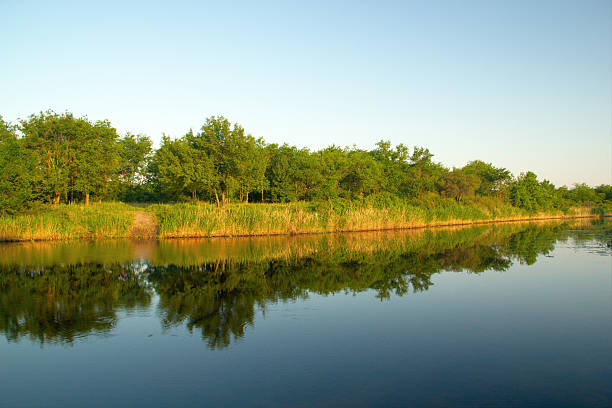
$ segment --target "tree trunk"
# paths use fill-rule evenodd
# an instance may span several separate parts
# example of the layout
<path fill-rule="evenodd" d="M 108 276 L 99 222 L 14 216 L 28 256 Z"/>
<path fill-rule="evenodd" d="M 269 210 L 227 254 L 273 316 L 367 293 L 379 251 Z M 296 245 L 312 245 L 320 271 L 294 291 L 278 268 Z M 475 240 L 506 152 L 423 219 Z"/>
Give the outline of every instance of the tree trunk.
<path fill-rule="evenodd" d="M 90 196 L 89 192 L 86 192 L 85 195 L 85 206 L 88 206 L 89 204 L 89 194 Z"/>
<path fill-rule="evenodd" d="M 261 191 L 261 201 L 263 204 L 264 200 L 264 189 L 262 184 Z"/>
<path fill-rule="evenodd" d="M 60 193 L 56 193 L 54 200 L 54 205 L 59 205 L 60 199 Z"/>
<path fill-rule="evenodd" d="M 220 205 L 218 194 L 216 189 L 214 189 L 214 191 L 216 202 L 217 207 L 221 206 Z"/>
<path fill-rule="evenodd" d="M 194 188 L 194 190 L 192 190 L 192 201 L 194 205 L 197 204 L 197 192 Z"/>
<path fill-rule="evenodd" d="M 245 202 L 248 203 L 249 199 L 249 192 L 246 192 L 246 197 Z"/>

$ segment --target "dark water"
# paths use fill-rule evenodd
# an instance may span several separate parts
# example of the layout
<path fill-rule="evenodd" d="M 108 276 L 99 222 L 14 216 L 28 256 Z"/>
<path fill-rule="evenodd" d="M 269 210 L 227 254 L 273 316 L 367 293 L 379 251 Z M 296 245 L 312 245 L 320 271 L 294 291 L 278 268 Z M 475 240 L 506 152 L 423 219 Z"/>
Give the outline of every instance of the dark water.
<path fill-rule="evenodd" d="M 266 238 L 136 242 L 127 241 L 0 245 L 0 407 L 60 407 L 337 406 L 533 406 L 612 406 L 612 232 L 608 223 L 577 223 L 517 224 L 423 231 Z"/>

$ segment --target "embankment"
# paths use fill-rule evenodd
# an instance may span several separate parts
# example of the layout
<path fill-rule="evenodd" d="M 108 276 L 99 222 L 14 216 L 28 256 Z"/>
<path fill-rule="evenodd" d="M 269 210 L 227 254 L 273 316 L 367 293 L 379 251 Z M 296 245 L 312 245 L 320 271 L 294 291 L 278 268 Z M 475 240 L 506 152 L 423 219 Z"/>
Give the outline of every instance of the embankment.
<path fill-rule="evenodd" d="M 553 211 L 530 213 L 511 206 L 490 208 L 456 204 L 436 207 L 427 207 L 406 205 L 376 208 L 371 206 L 349 205 L 336 205 L 326 202 L 318 203 L 260 204 L 233 204 L 219 208 L 209 204 L 155 204 L 144 207 L 118 203 L 101 203 L 88 206 L 76 205 L 45 206 L 26 214 L 0 217 L 0 241 L 25 241 L 114 238 L 126 237 L 143 238 L 186 238 L 273 235 L 405 229 L 441 226 L 467 225 L 500 222 L 574 218 L 595 218 L 601 216 L 589 208 L 573 208 L 565 212 Z"/>

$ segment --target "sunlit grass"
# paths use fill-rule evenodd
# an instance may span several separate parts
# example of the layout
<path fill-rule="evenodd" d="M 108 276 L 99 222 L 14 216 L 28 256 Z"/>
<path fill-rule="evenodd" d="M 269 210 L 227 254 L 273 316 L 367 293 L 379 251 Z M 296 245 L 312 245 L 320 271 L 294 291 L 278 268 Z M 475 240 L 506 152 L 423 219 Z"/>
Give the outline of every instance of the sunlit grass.
<path fill-rule="evenodd" d="M 211 204 L 164 204 L 149 206 L 148 210 L 153 212 L 159 224 L 159 236 L 164 238 L 190 237 L 240 236 L 312 233 L 347 231 L 362 231 L 415 228 L 430 226 L 459 225 L 494 221 L 523 220 L 566 216 L 560 211 L 533 214 L 510 206 L 492 208 L 448 202 L 433 207 L 415 206 L 408 203 L 379 208 L 357 202 L 323 202 L 319 203 L 258 204 L 233 204 L 218 208 Z M 570 216 L 589 216 L 589 212 L 575 210 Z"/>
<path fill-rule="evenodd" d="M 589 209 L 574 209 L 565 214 L 560 211 L 532 214 L 514 207 L 487 202 L 457 203 L 451 200 L 440 200 L 418 205 L 404 201 L 374 204 L 363 201 L 332 200 L 318 203 L 256 204 L 229 204 L 220 208 L 208 203 L 190 204 L 156 204 L 145 207 L 113 202 L 92 204 L 88 206 L 80 205 L 43 206 L 28 213 L 0 218 L 0 241 L 60 240 L 80 238 L 113 238 L 134 236 L 133 224 L 135 213 L 140 212 L 151 213 L 159 238 L 244 236 L 316 233 L 347 231 L 365 231 L 415 228 L 448 225 L 462 225 L 495 221 L 523 220 L 570 216 L 597 216 Z"/>
<path fill-rule="evenodd" d="M 0 217 L 0 241 L 49 240 L 57 240 L 79 238 L 96 238 L 128 236 L 134 215 L 138 209 L 129 205 L 121 203 L 93 203 L 88 206 L 76 205 L 42 206 L 28 213 L 12 216 Z"/>

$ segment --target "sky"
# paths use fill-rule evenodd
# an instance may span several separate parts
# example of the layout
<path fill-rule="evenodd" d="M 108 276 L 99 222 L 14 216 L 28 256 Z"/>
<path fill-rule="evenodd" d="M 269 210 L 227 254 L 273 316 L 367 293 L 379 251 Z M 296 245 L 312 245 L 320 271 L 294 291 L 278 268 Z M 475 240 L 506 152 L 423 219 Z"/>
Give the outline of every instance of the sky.
<path fill-rule="evenodd" d="M 517 174 L 530 170 L 559 186 L 582 182 L 592 185 L 612 184 L 612 0 L 542 1 L 376 1 L 126 2 L 0 1 L 0 115 L 10 122 L 50 109 L 96 120 L 109 119 L 119 132 L 144 133 L 158 143 L 163 133 L 176 137 L 200 128 L 208 116 L 221 115 L 242 125 L 248 133 L 272 143 L 285 143 L 317 150 L 332 144 L 370 149 L 380 140 L 430 148 L 435 160 L 451 168 L 479 158 Z"/>

